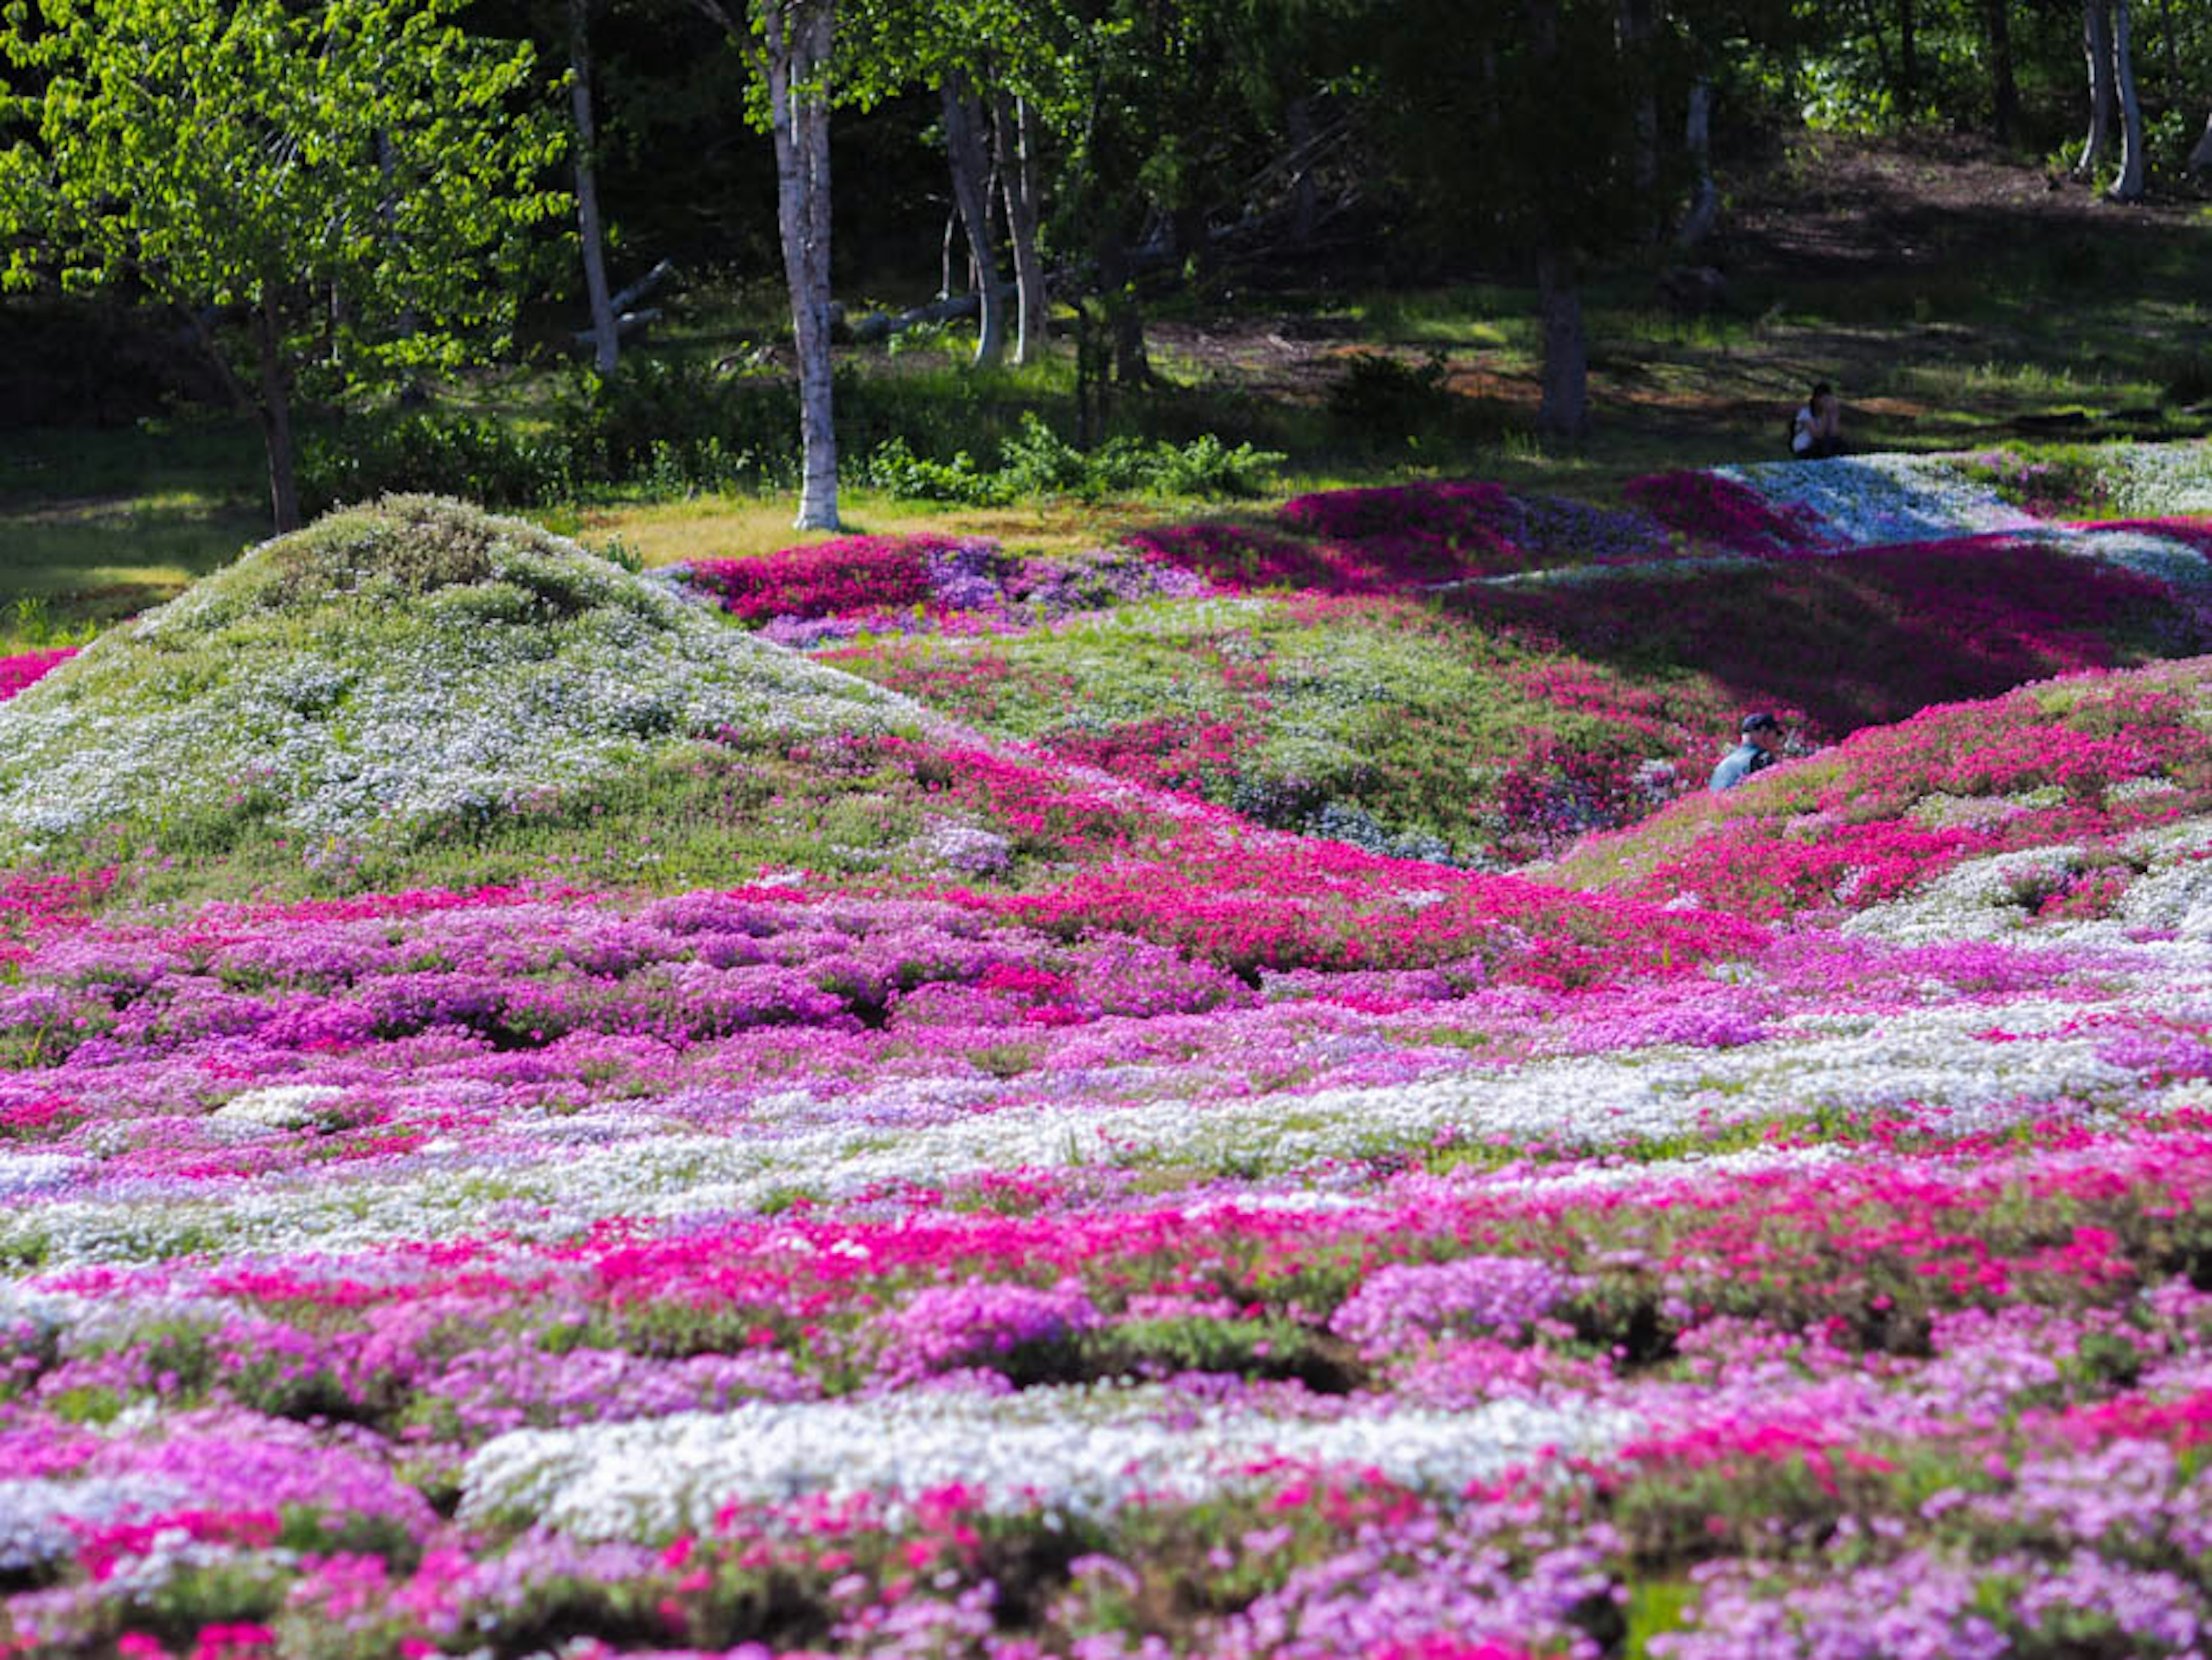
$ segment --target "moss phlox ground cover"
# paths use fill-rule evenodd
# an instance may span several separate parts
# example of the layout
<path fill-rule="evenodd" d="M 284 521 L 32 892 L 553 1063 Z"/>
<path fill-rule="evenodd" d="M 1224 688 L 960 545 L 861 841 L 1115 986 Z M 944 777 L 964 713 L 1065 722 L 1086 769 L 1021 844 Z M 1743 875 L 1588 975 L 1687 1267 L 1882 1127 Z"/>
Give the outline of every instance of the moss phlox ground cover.
<path fill-rule="evenodd" d="M 994 733 L 1160 787 L 1195 794 L 1263 824 L 1390 853 L 1480 865 L 1525 861 L 1699 789 L 1746 708 L 1775 710 L 1813 747 L 1937 703 L 1993 696 L 2033 678 L 2186 654 L 2212 647 L 2212 521 L 2188 516 L 2212 475 L 2200 445 L 2174 453 L 2118 447 L 2076 464 L 2155 512 L 2118 526 L 2081 521 L 2074 501 L 2041 502 L 2063 517 L 2039 518 L 1991 457 L 1872 456 L 1651 476 L 1629 483 L 1625 509 L 1601 509 L 1468 480 L 1328 492 L 1293 499 L 1272 514 L 1139 531 L 1114 550 L 1024 561 L 989 543 L 871 537 L 696 568 L 694 581 L 765 632 Z"/>
<path fill-rule="evenodd" d="M 1997 489 L 1960 464 L 1916 496 L 1945 534 L 1859 550 L 1828 535 L 1841 510 L 1759 471 L 1644 492 L 1650 519 L 1533 508 L 1492 486 L 1292 502 L 1267 535 L 1349 547 L 1391 581 L 1268 581 L 1128 549 L 1045 567 L 975 544 L 857 544 L 710 577 L 731 619 L 532 532 L 445 504 L 386 503 L 256 556 L 1 702 L 0 1101 L 0 1653 L 164 1657 L 462 1655 L 1293 1656 L 1398 1660 L 2204 1653 L 2212 1600 L 2212 660 L 2189 658 L 2195 522 L 1972 524 Z M 1682 768 L 1750 687 L 1804 689 L 1793 711 L 1836 740 L 1714 798 L 1644 775 L 1618 803 L 1573 736 L 1615 727 Z M 1512 712 L 1429 713 L 1432 757 L 1553 712 L 1546 741 L 1492 749 L 1480 813 L 1438 818 L 1469 769 L 1374 752 L 1434 673 Z M 1453 547 L 1571 550 L 1586 535 L 1600 581 L 1437 575 Z M 1763 600 L 1804 630 L 1692 684 L 1680 642 L 1721 640 Z M 1511 874 L 1406 855 L 1474 825 L 1562 857 Z M 1921 649 L 1818 704 L 1855 628 Z M 1390 792 L 1292 788 L 1364 744 Z M 1689 548 L 1658 502 L 1774 544 Z M 64 760 L 81 746 L 133 773 L 148 808 Z M 385 783 L 344 797 L 332 757 L 357 752 Z M 1893 708 L 1954 673 L 1989 695 Z M 2189 482 L 2189 465 L 2128 457 L 2114 476 Z M 398 707 L 393 687 L 435 669 L 447 696 Z M 1711 620 L 1659 617 L 1654 595 L 1713 606 Z"/>

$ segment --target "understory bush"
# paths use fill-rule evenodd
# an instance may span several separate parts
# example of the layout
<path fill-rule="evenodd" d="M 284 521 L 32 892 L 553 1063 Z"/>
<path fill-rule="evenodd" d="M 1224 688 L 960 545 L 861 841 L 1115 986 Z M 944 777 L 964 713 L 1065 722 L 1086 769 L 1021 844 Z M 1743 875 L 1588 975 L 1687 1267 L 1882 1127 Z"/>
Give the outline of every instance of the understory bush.
<path fill-rule="evenodd" d="M 447 410 L 416 410 L 348 421 L 342 434 L 311 435 L 301 447 L 301 494 L 309 513 L 396 491 L 449 495 L 496 507 L 532 507 L 611 492 L 671 499 L 700 492 L 777 487 L 793 480 L 799 462 L 797 391 L 781 375 L 725 375 L 704 365 L 641 359 L 614 377 L 582 376 L 538 426 Z M 1006 429 L 1007 410 L 983 409 L 972 391 L 953 400 L 841 371 L 835 387 L 839 441 L 848 481 L 903 498 L 992 507 L 1035 496 L 1101 497 L 1138 495 L 1236 498 L 1260 494 L 1285 456 L 1244 441 L 1231 446 L 1208 430 L 1183 441 L 1121 435 L 1085 452 L 1064 441 L 1034 409 L 1020 409 L 988 461 L 963 448 L 944 454 L 934 434 Z"/>
<path fill-rule="evenodd" d="M 904 435 L 895 434 L 877 445 L 859 465 L 857 482 L 903 498 L 993 507 L 1033 496 L 1066 496 L 1088 500 L 1131 494 L 1207 497 L 1243 497 L 1259 494 L 1284 455 L 1241 442 L 1232 448 L 1211 432 L 1182 444 L 1121 435 L 1086 453 L 1066 442 L 1035 411 L 1024 411 L 1018 430 L 1003 441 L 997 466 L 986 469 L 965 448 L 942 460 L 919 455 Z"/>

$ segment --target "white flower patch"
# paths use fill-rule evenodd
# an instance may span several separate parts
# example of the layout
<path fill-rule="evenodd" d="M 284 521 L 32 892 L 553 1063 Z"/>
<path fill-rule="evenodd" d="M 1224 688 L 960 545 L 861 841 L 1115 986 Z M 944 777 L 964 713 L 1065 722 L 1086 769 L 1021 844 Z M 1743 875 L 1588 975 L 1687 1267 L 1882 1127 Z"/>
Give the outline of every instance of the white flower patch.
<path fill-rule="evenodd" d="M 2101 529 L 2089 526 L 2045 538 L 2061 550 L 2094 557 L 2185 593 L 2201 594 L 2212 591 L 2212 562 L 2191 544 L 2177 538 L 2140 531 Z"/>
<path fill-rule="evenodd" d="M 2140 945 L 2144 934 L 2170 934 L 2185 944 L 2212 942 L 2212 861 L 2188 856 L 2203 844 L 2203 827 L 2195 824 L 2142 832 L 2119 843 L 2119 852 L 2148 861 L 2148 869 L 2131 877 L 2109 917 L 2035 919 L 2021 897 L 2039 882 L 2052 883 L 2086 862 L 2090 850 L 2068 845 L 2021 849 L 1963 861 L 1906 896 L 1859 911 L 1843 924 L 1844 933 L 1899 945 L 2017 938 L 2054 947 L 2124 949 Z M 2169 974 L 2185 966 L 2171 951 L 2153 953 Z"/>
<path fill-rule="evenodd" d="M 210 1116 L 211 1122 L 236 1129 L 274 1133 L 303 1127 L 313 1122 L 318 1109 L 343 1096 L 344 1091 L 330 1085 L 296 1085 L 272 1086 L 246 1091 L 230 1099 Z"/>
<path fill-rule="evenodd" d="M 1151 1385 L 1124 1389 L 1038 1388 L 1008 1396 L 947 1391 L 799 1405 L 750 1403 L 733 1410 L 573 1430 L 514 1432 L 488 1443 L 468 1461 L 461 1514 L 468 1522 L 511 1513 L 590 1539 L 651 1539 L 707 1529 L 725 1505 L 872 1493 L 895 1501 L 957 1482 L 982 1490 L 993 1511 L 1102 1517 L 1142 1496 L 1195 1502 L 1255 1481 L 1249 1469 L 1273 1457 L 1377 1470 L 1387 1479 L 1446 1497 L 1533 1460 L 1547 1448 L 1590 1456 L 1610 1449 L 1641 1427 L 1635 1415 L 1593 1405 L 1571 1408 L 1503 1399 L 1468 1413 L 1401 1412 L 1322 1420 L 1273 1420 L 1225 1402 L 1198 1405 Z"/>
<path fill-rule="evenodd" d="M 42 1153 L 0 1153 L 0 1199 L 20 1198 L 56 1190 L 69 1184 L 91 1166 L 87 1160 L 63 1154 Z"/>
<path fill-rule="evenodd" d="M 157 1512 L 189 1504 L 191 1495 L 184 1486 L 145 1475 L 76 1481 L 42 1480 L 0 1480 L 0 1572 L 18 1572 L 73 1558 L 79 1541 L 69 1523 L 101 1523 L 131 1513 Z"/>
<path fill-rule="evenodd" d="M 42 1338 L 76 1327 L 100 1306 L 92 1299 L 70 1293 L 36 1290 L 17 1282 L 0 1279 L 0 1329 L 28 1327 Z"/>
<path fill-rule="evenodd" d="M 825 732 L 950 730 L 946 722 L 905 698 L 730 628 L 609 567 L 609 605 L 568 620 L 497 627 L 427 600 L 406 629 L 380 630 L 375 651 L 346 661 L 270 647 L 246 654 L 182 702 L 168 701 L 153 666 L 94 714 L 80 701 L 37 688 L 0 705 L 0 849 L 131 814 L 154 801 L 211 806 L 252 787 L 274 793 L 282 822 L 316 840 L 354 835 L 380 822 L 503 811 L 517 800 L 568 788 L 644 763 L 661 744 L 718 727 L 793 735 Z M 176 633 L 216 599 L 201 586 L 120 632 L 142 640 Z"/>
<path fill-rule="evenodd" d="M 2002 500 L 1993 486 L 1967 478 L 1947 458 L 1875 453 L 1818 460 L 1754 464 L 1714 468 L 1715 474 L 1747 486 L 1778 508 L 1803 508 L 1820 518 L 1826 539 L 1840 547 L 1862 547 L 1950 538 L 1964 535 L 2038 528 L 2042 522 Z"/>
<path fill-rule="evenodd" d="M 2117 506 L 2123 514 L 2148 517 L 2212 513 L 2212 443 L 2201 440 L 2193 443 L 2113 446 L 2102 453 L 2104 481 Z"/>

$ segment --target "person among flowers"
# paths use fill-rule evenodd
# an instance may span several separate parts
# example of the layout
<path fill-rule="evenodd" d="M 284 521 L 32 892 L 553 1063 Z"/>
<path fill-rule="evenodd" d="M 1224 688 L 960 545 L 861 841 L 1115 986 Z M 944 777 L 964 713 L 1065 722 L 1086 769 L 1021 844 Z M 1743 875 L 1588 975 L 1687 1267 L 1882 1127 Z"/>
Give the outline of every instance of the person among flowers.
<path fill-rule="evenodd" d="M 1807 459 L 1824 459 L 1841 453 L 1840 404 L 1831 385 L 1823 381 L 1814 386 L 1805 404 L 1796 412 L 1791 423 L 1790 448 L 1794 457 Z"/>
<path fill-rule="evenodd" d="M 1755 712 L 1746 715 L 1740 725 L 1740 741 L 1716 767 L 1710 787 L 1716 792 L 1726 791 L 1741 784 L 1751 775 L 1773 764 L 1781 757 L 1784 744 L 1784 731 L 1779 721 L 1771 713 Z"/>

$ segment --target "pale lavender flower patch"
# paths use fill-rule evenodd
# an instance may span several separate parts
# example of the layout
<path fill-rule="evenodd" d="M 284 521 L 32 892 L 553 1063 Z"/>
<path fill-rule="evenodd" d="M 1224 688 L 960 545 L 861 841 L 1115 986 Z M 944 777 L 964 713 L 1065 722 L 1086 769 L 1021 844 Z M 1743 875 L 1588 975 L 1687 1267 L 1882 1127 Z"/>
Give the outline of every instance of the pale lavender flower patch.
<path fill-rule="evenodd" d="M 1389 1266 L 1376 1272 L 1339 1308 L 1330 1321 L 1330 1330 L 1374 1353 L 1385 1354 L 1441 1334 L 1484 1329 L 1507 1330 L 1526 1327 L 1585 1287 L 1588 1281 L 1537 1260 L 1504 1256 L 1476 1256 L 1441 1263 Z"/>
<path fill-rule="evenodd" d="M 1102 1325 L 1103 1316 L 1079 1286 L 1071 1283 L 1047 1289 L 970 1280 L 963 1284 L 922 1288 L 876 1325 L 884 1349 L 875 1379 L 878 1387 L 889 1388 L 964 1364 L 988 1363 L 1027 1347 L 1060 1342 Z"/>
<path fill-rule="evenodd" d="M 1692 1571 L 1699 1596 L 1688 1629 L 1652 1638 L 1649 1652 L 1662 1660 L 1992 1660 L 2017 1651 L 2014 1633 L 2081 1647 L 2069 1651 L 2183 1656 L 2198 1654 L 2205 1614 L 2202 1596 L 2174 1574 L 2110 1563 L 2082 1552 L 2057 1564 L 2039 1557 L 2008 1554 L 1982 1562 L 1916 1550 L 1889 1562 L 1837 1574 L 1730 1560 Z M 2114 1636 L 2134 1641 L 2124 1649 L 2104 1646 Z"/>

